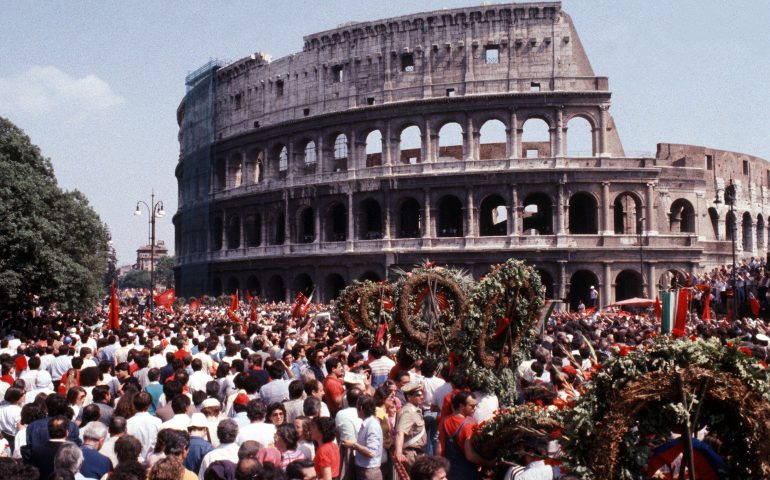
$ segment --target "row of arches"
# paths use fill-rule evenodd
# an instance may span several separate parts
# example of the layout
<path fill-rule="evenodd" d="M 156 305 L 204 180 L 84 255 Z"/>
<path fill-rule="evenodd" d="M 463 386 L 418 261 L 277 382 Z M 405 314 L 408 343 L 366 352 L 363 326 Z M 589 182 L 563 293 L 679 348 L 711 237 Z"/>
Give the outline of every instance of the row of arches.
<path fill-rule="evenodd" d="M 563 127 L 557 127 L 557 121 L 546 115 L 528 117 L 512 132 L 504 116 L 486 118 L 476 130 L 472 117 L 463 118 L 458 115 L 439 119 L 435 130 L 427 123 L 419 124 L 415 121 L 404 120 L 398 125 L 379 125 L 348 132 L 333 130 L 326 134 L 299 136 L 290 140 L 276 140 L 263 147 L 248 147 L 216 158 L 211 181 L 212 191 L 216 192 L 262 182 L 266 179 L 283 179 L 290 175 L 298 175 L 337 172 L 393 164 L 418 164 L 427 161 L 436 162 L 514 158 L 550 157 L 564 153 L 570 157 L 594 156 L 599 153 L 597 147 L 598 126 L 593 114 L 574 114 Z"/>
<path fill-rule="evenodd" d="M 725 226 L 723 235 L 720 234 L 719 221 L 719 216 L 715 208 L 709 208 L 709 215 L 714 232 L 715 238 L 730 241 L 735 240 L 738 248 L 740 248 L 744 251 L 761 251 L 766 249 L 768 245 L 768 238 L 770 238 L 770 227 L 766 227 L 762 214 L 758 214 L 755 219 L 750 212 L 744 212 L 741 217 L 740 228 L 739 227 L 737 216 L 734 211 L 728 211 L 725 216 Z"/>

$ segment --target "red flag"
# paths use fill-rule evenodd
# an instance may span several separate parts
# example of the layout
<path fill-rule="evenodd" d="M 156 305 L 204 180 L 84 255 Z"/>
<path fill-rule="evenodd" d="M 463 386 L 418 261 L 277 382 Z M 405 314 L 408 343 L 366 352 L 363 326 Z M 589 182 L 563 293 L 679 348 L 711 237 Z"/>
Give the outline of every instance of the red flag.
<path fill-rule="evenodd" d="M 711 297 L 710 290 L 705 290 L 703 295 L 705 296 L 704 303 L 703 311 L 701 317 L 704 320 L 710 320 L 710 305 Z"/>
<path fill-rule="evenodd" d="M 690 295 L 690 289 L 683 288 L 678 290 L 677 310 L 673 329 L 684 332 L 687 321 L 687 317 Z"/>
<path fill-rule="evenodd" d="M 238 309 L 238 291 L 236 288 L 236 290 L 232 295 L 230 310 L 234 311 Z"/>
<path fill-rule="evenodd" d="M 297 296 L 292 309 L 292 319 L 297 319 L 304 318 L 307 314 L 314 294 L 314 290 L 309 297 L 306 297 L 301 291 Z"/>
<path fill-rule="evenodd" d="M 757 317 L 759 313 L 760 307 L 760 303 L 758 299 L 754 297 L 753 297 L 749 300 L 751 311 L 754 317 Z"/>
<path fill-rule="evenodd" d="M 249 290 L 248 289 L 245 293 L 245 298 L 247 302 L 247 303 L 251 303 L 252 298 L 253 298 L 250 294 Z"/>
<path fill-rule="evenodd" d="M 249 318 L 250 316 L 250 321 L 255 322 L 257 321 L 257 312 L 256 299 L 252 298 L 250 300 L 250 313 Z"/>
<path fill-rule="evenodd" d="M 658 296 L 656 296 L 655 300 L 654 311 L 655 315 L 658 320 L 660 320 L 662 315 L 662 306 L 660 300 Z"/>
<path fill-rule="evenodd" d="M 194 312 L 198 310 L 201 306 L 201 302 L 193 297 L 190 301 L 189 304 L 189 310 L 190 312 Z"/>
<path fill-rule="evenodd" d="M 176 300 L 174 288 L 170 288 L 159 294 L 154 297 L 154 302 L 156 306 L 165 308 L 167 312 L 172 313 L 173 311 L 171 307 Z"/>
<path fill-rule="evenodd" d="M 376 346 L 380 345 L 383 341 L 386 334 L 388 330 L 388 326 L 387 321 L 382 321 L 384 322 L 381 322 L 376 332 L 375 345 Z"/>
<path fill-rule="evenodd" d="M 111 287 L 111 294 L 109 308 L 109 316 L 108 327 L 113 330 L 117 330 L 120 328 L 119 313 L 119 305 L 117 297 L 116 290 L 115 282 L 113 279 Z"/>

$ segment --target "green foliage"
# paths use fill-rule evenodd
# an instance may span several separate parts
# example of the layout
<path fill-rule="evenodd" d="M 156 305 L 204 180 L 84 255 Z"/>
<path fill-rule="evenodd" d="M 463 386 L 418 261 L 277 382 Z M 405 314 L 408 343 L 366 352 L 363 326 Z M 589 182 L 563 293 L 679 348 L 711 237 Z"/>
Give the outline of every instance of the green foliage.
<path fill-rule="evenodd" d="M 164 255 L 158 258 L 155 268 L 155 279 L 156 285 L 160 284 L 164 285 L 168 288 L 174 288 L 174 273 L 175 259 L 171 256 Z"/>
<path fill-rule="evenodd" d="M 121 288 L 140 288 L 149 289 L 150 285 L 150 272 L 145 270 L 131 270 L 118 279 L 118 286 Z"/>
<path fill-rule="evenodd" d="M 109 292 L 113 281 L 117 283 L 119 275 L 118 276 L 117 256 L 114 247 L 110 244 L 108 248 L 107 267 L 106 272 L 104 276 L 103 285 L 104 289 Z"/>
<path fill-rule="evenodd" d="M 26 134 L 7 119 L 0 117 L 0 216 L 3 220 L 0 224 L 0 312 L 18 314 L 38 305 L 46 307 L 55 305 L 62 311 L 82 311 L 94 306 L 100 296 L 107 264 L 107 240 L 102 222 L 79 191 L 66 192 L 57 186 L 50 160 L 44 158 Z"/>

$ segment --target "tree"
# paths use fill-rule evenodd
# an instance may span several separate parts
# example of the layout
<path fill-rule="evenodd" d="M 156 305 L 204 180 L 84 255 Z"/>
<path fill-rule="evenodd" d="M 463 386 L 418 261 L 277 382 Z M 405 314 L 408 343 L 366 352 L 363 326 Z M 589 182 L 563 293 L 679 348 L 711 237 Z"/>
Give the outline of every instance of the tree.
<path fill-rule="evenodd" d="M 103 283 L 103 288 L 107 291 L 109 291 L 111 287 L 113 281 L 117 281 L 119 276 L 118 274 L 117 257 L 116 252 L 113 246 L 109 244 L 108 251 L 107 267 Z"/>
<path fill-rule="evenodd" d="M 150 285 L 150 272 L 147 270 L 131 270 L 118 279 L 118 286 L 121 288 L 138 288 L 149 289 Z"/>
<path fill-rule="evenodd" d="M 155 278 L 156 284 L 160 284 L 164 285 L 168 288 L 174 287 L 174 273 L 175 259 L 171 256 L 164 255 L 159 258 L 155 267 Z"/>
<path fill-rule="evenodd" d="M 79 191 L 64 191 L 57 185 L 51 161 L 44 157 L 24 132 L 7 119 L 0 117 L 0 216 L 3 220 L 0 224 L 0 314 L 19 314 L 38 306 L 48 307 L 55 304 L 62 311 L 78 312 L 94 307 L 100 295 L 107 262 L 107 241 L 101 220 Z"/>

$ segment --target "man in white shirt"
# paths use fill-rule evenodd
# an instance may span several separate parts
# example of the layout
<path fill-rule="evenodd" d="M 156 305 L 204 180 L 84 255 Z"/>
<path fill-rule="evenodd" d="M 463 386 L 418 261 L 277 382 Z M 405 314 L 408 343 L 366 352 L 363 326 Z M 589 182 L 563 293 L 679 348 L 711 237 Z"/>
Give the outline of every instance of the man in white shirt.
<path fill-rule="evenodd" d="M 59 355 L 55 357 L 49 366 L 49 372 L 57 388 L 61 378 L 72 366 L 71 359 L 73 358 L 69 355 L 70 345 L 64 344 L 59 347 Z"/>
<path fill-rule="evenodd" d="M 193 392 L 198 391 L 206 392 L 206 383 L 213 380 L 207 371 L 203 370 L 203 364 L 200 358 L 193 358 L 191 365 L 193 371 L 188 380 L 188 386 Z"/>
<path fill-rule="evenodd" d="M 179 430 L 185 432 L 187 431 L 190 421 L 188 411 L 191 405 L 191 400 L 187 395 L 181 394 L 174 397 L 171 402 L 171 406 L 174 414 L 172 418 L 162 423 L 161 429 L 170 429 Z"/>
<path fill-rule="evenodd" d="M 142 443 L 142 457 L 146 458 L 150 452 L 154 449 L 158 432 L 159 432 L 163 423 L 161 419 L 149 414 L 148 410 L 152 402 L 152 397 L 146 392 L 140 392 L 133 398 L 133 403 L 137 413 L 127 420 L 127 430 L 128 434 L 134 436 Z"/>
<path fill-rule="evenodd" d="M 24 392 L 20 389 L 12 387 L 7 389 L 4 396 L 4 400 L 0 404 L 0 430 L 5 438 L 11 444 L 15 438 L 21 418 L 21 406 L 24 396 Z"/>
<path fill-rule="evenodd" d="M 239 446 L 247 440 L 255 440 L 260 444 L 261 448 L 265 448 L 274 444 L 274 438 L 276 431 L 275 426 L 264 422 L 266 411 L 266 407 L 263 401 L 259 399 L 254 399 L 249 402 L 247 406 L 247 415 L 251 423 L 240 428 L 240 432 L 234 442 Z"/>
<path fill-rule="evenodd" d="M 232 419 L 224 419 L 219 424 L 217 428 L 217 436 L 220 442 L 220 446 L 205 455 L 202 461 L 200 469 L 198 473 L 198 478 L 203 480 L 206 471 L 211 464 L 220 460 L 227 460 L 237 464 L 239 460 L 238 455 L 239 446 L 235 441 L 239 434 L 238 426 Z"/>
<path fill-rule="evenodd" d="M 338 437 L 341 443 L 348 442 L 356 442 L 363 420 L 359 418 L 357 408 L 358 400 L 362 393 L 361 388 L 353 387 L 347 390 L 346 395 L 347 403 L 352 406 L 340 410 L 336 413 L 335 422 Z M 353 449 L 343 446 L 339 449 L 342 462 L 341 469 L 341 477 L 346 478 L 354 468 L 353 459 Z"/>
<path fill-rule="evenodd" d="M 438 450 L 438 415 L 441 409 L 441 405 L 437 404 L 434 399 L 437 390 L 441 388 L 446 382 L 442 378 L 435 376 L 437 364 L 433 359 L 428 358 L 423 360 L 420 366 L 420 371 L 422 375 L 422 383 L 424 395 L 422 404 L 423 416 L 428 436 L 428 442 L 426 446 L 426 453 L 433 456 Z"/>

